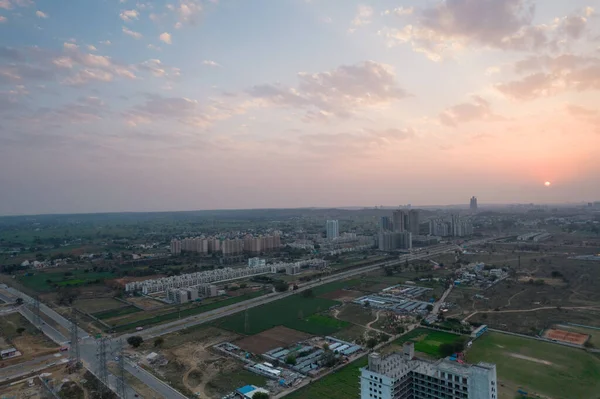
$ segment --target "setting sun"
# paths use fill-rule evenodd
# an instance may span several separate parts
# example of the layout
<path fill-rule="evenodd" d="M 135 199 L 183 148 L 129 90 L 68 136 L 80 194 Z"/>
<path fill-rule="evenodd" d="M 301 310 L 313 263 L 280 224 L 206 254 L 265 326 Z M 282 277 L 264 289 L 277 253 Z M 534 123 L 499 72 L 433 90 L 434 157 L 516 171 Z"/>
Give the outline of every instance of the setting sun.
<path fill-rule="evenodd" d="M 547 187 L 550 187 L 551 186 L 551 182 L 547 181 L 543 184 Z"/>

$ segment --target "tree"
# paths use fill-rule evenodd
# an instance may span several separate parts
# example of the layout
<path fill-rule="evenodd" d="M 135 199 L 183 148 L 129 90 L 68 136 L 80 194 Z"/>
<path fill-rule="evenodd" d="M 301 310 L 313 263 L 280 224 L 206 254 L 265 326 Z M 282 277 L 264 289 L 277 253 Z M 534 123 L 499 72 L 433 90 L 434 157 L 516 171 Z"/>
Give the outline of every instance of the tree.
<path fill-rule="evenodd" d="M 367 347 L 371 349 L 375 347 L 376 346 L 378 342 L 376 338 L 372 337 L 367 340 Z"/>
<path fill-rule="evenodd" d="M 287 283 L 283 281 L 277 281 L 274 285 L 275 290 L 278 292 L 283 292 L 288 291 L 289 287 Z"/>
<path fill-rule="evenodd" d="M 132 336 L 127 339 L 128 344 L 135 348 L 139 347 L 143 342 L 143 338 L 140 336 Z"/>
<path fill-rule="evenodd" d="M 405 330 L 404 326 L 400 325 L 399 324 L 396 328 L 396 332 L 399 334 L 403 334 L 405 331 Z"/>
<path fill-rule="evenodd" d="M 428 304 L 426 308 L 427 310 L 427 311 L 431 312 L 433 309 L 433 305 L 429 304 Z"/>
<path fill-rule="evenodd" d="M 296 357 L 292 354 L 291 354 L 287 356 L 285 360 L 285 363 L 289 365 L 296 365 L 297 361 L 296 362 Z"/>
<path fill-rule="evenodd" d="M 76 289 L 69 287 L 63 287 L 58 290 L 57 295 L 57 299 L 59 304 L 62 305 L 71 305 L 75 299 L 79 296 L 79 291 Z"/>
<path fill-rule="evenodd" d="M 453 344 L 447 343 L 445 343 L 440 345 L 438 350 L 441 356 L 446 357 L 451 355 L 454 353 L 455 353 Z"/>
<path fill-rule="evenodd" d="M 154 347 L 158 347 L 161 346 L 164 342 L 164 338 L 160 337 L 159 337 L 154 340 Z"/>
<path fill-rule="evenodd" d="M 253 399 L 268 399 L 270 398 L 269 394 L 262 392 L 258 392 L 253 395 Z"/>
<path fill-rule="evenodd" d="M 328 367 L 334 367 L 338 360 L 335 355 L 333 351 L 329 350 L 326 350 L 320 357 L 320 362 L 323 366 Z"/>
<path fill-rule="evenodd" d="M 16 331 L 20 336 L 26 329 L 22 327 L 21 327 L 20 327 L 16 329 Z"/>
<path fill-rule="evenodd" d="M 329 345 L 326 343 L 324 343 L 322 347 L 322 348 L 324 351 L 328 351 L 329 349 Z"/>
<path fill-rule="evenodd" d="M 15 302 L 18 305 L 22 305 L 24 302 L 24 300 L 20 297 L 18 297 Z"/>

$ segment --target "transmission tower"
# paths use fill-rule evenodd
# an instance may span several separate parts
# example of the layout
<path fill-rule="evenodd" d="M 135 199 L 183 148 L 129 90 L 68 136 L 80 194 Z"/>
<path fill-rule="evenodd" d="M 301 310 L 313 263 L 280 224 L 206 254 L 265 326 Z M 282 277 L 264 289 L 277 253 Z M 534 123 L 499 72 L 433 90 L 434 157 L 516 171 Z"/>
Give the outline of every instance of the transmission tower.
<path fill-rule="evenodd" d="M 71 315 L 70 338 L 71 342 L 70 349 L 70 362 L 72 367 L 78 368 L 81 366 L 80 349 L 79 345 L 78 328 L 76 315 L 74 310 L 72 307 L 71 311 Z"/>
<path fill-rule="evenodd" d="M 120 339 L 118 342 L 118 361 L 119 373 L 117 377 L 117 392 L 119 396 L 123 399 L 127 399 L 127 389 L 125 375 L 125 365 L 124 348 L 123 341 Z"/>
<path fill-rule="evenodd" d="M 109 384 L 108 377 L 108 366 L 107 359 L 108 345 L 110 341 L 108 337 L 100 337 L 97 342 L 97 348 L 98 370 L 98 377 L 103 385 L 101 388 L 103 392 L 107 392 L 110 389 L 108 385 Z"/>

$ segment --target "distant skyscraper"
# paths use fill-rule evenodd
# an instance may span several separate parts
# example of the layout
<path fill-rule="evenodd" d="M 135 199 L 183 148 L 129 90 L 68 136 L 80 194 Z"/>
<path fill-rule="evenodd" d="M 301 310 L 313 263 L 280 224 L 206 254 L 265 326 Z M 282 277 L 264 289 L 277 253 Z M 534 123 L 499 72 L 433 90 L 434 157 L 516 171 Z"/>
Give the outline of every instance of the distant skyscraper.
<path fill-rule="evenodd" d="M 339 237 L 339 225 L 338 220 L 327 220 L 326 225 L 326 229 L 327 239 L 334 239 Z"/>
<path fill-rule="evenodd" d="M 478 208 L 478 204 L 477 199 L 474 195 L 470 200 L 470 210 L 473 211 L 477 211 Z"/>
<path fill-rule="evenodd" d="M 381 217 L 380 222 L 380 231 L 386 232 L 387 231 L 393 231 L 393 223 L 391 218 L 387 216 L 383 216 L 385 217 Z"/>
<path fill-rule="evenodd" d="M 416 209 L 411 209 L 408 214 L 408 219 L 409 219 L 407 228 L 413 235 L 414 236 L 419 235 L 420 231 L 420 211 Z"/>
<path fill-rule="evenodd" d="M 395 232 L 403 232 L 405 229 L 405 224 L 408 218 L 408 216 L 405 211 L 401 210 L 396 210 L 393 214 L 393 228 Z"/>

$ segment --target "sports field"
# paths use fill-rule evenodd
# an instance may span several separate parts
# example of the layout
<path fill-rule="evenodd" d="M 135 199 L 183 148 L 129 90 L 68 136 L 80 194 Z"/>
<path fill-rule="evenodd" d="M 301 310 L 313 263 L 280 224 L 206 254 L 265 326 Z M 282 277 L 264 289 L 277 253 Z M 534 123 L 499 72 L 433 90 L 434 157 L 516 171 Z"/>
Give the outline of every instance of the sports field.
<path fill-rule="evenodd" d="M 553 399 L 572 399 L 576 398 L 591 399 L 600 397 L 600 357 L 582 350 L 545 342 L 498 333 L 489 332 L 475 341 L 472 347 L 467 353 L 467 360 L 470 364 L 482 361 L 496 364 L 498 380 L 501 385 L 500 398 L 514 398 L 518 389 L 523 389 L 530 394 L 537 394 L 544 395 Z"/>

